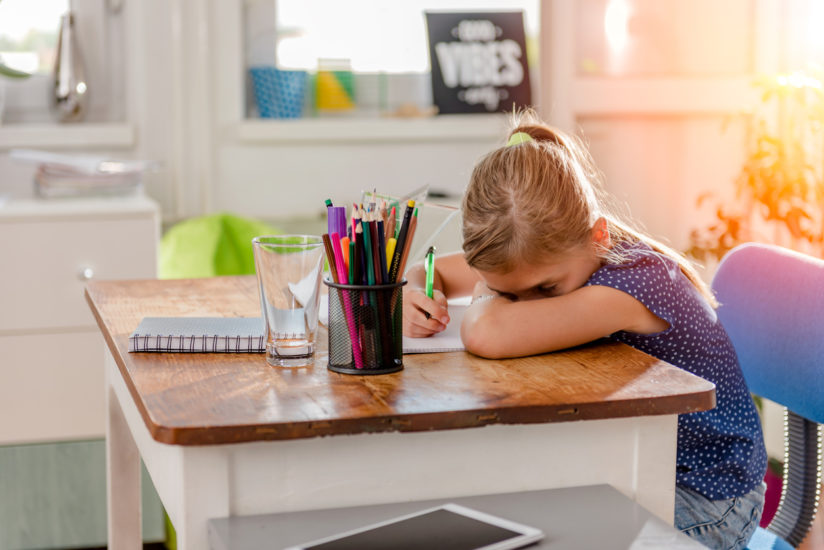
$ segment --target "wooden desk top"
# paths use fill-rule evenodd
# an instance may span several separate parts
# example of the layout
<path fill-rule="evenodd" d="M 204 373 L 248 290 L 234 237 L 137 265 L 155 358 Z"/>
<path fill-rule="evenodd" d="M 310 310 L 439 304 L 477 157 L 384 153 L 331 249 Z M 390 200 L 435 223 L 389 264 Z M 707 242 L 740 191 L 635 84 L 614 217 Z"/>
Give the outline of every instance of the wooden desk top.
<path fill-rule="evenodd" d="M 605 341 L 570 350 L 521 359 L 485 360 L 464 352 L 404 356 L 404 370 L 391 374 L 366 376 L 339 374 L 327 370 L 326 331 L 320 330 L 315 366 L 295 369 L 271 368 L 262 354 L 128 353 L 128 338 L 144 316 L 256 316 L 261 313 L 255 276 L 176 280 L 91 281 L 86 288 L 87 300 L 119 369 L 152 437 L 160 443 L 198 445 L 304 438 L 336 434 L 465 428 L 496 424 L 536 423 L 694 412 L 715 407 L 714 384 L 625 345 Z"/>

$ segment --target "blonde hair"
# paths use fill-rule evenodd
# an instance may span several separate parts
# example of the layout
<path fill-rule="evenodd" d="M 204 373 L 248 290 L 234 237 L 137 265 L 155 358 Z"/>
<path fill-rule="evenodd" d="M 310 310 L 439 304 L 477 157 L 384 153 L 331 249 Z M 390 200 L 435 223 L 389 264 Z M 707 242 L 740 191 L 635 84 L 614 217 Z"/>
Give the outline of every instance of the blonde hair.
<path fill-rule="evenodd" d="M 593 225 L 601 216 L 606 220 L 611 242 L 644 242 L 655 251 L 676 261 L 684 274 L 714 308 L 718 305 L 712 293 L 690 262 L 679 253 L 626 222 L 609 206 L 610 200 L 602 190 L 602 177 L 586 148 L 581 141 L 543 123 L 531 109 L 515 114 L 509 136 L 521 132 L 533 138 L 512 146 L 504 146 L 486 155 L 474 168 L 462 203 L 463 226 L 463 251 L 469 265 L 482 271 L 507 273 L 521 263 L 531 261 L 536 257 L 562 254 L 591 243 Z M 599 247 L 597 253 L 605 263 L 617 264 L 627 259 L 613 248 Z"/>

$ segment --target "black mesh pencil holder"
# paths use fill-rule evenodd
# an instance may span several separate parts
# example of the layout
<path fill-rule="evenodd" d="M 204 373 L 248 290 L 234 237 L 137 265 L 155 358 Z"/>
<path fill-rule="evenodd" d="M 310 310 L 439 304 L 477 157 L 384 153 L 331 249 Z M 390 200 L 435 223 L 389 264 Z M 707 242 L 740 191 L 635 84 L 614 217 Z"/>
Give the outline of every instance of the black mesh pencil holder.
<path fill-rule="evenodd" d="M 336 372 L 361 375 L 384 374 L 402 370 L 402 286 L 406 284 L 406 280 L 397 283 L 381 285 L 346 285 L 324 280 L 329 289 L 329 312 L 328 331 L 329 369 Z"/>

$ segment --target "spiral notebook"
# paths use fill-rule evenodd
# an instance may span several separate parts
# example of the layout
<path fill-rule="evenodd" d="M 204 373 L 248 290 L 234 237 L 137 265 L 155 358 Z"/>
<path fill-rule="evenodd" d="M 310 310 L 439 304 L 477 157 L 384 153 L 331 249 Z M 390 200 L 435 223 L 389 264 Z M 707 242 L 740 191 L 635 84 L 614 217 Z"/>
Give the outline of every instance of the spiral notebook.
<path fill-rule="evenodd" d="M 450 304 L 448 309 L 450 317 L 450 322 L 445 330 L 429 337 L 419 338 L 403 337 L 403 353 L 407 354 L 420 353 L 436 353 L 445 352 L 464 351 L 465 347 L 461 339 L 460 330 L 464 314 L 469 305 L 464 305 Z"/>
<path fill-rule="evenodd" d="M 144 317 L 129 338 L 129 352 L 219 353 L 264 353 L 266 343 L 265 330 L 262 318 L 192 317 Z M 450 305 L 449 310 L 451 320 L 445 331 L 426 338 L 403 337 L 403 353 L 431 353 L 461 351 L 466 350 L 460 338 L 460 327 L 467 305 Z"/>
<path fill-rule="evenodd" d="M 129 338 L 129 352 L 173 352 L 196 353 L 264 353 L 266 344 L 265 329 L 262 317 L 228 318 L 224 317 L 144 317 Z"/>

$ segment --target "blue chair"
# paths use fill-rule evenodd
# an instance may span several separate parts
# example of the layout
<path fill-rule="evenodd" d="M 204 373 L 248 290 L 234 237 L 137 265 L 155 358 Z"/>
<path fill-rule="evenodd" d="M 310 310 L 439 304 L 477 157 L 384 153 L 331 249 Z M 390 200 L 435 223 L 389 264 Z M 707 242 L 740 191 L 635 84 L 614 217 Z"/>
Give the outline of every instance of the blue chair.
<path fill-rule="evenodd" d="M 824 422 L 824 261 L 775 246 L 747 243 L 730 251 L 721 262 L 711 284 L 720 303 L 718 314 L 732 341 L 751 391 L 785 407 L 785 471 L 780 505 L 767 529 L 758 528 L 748 546 L 749 550 L 796 548 L 801 543 L 812 525 L 818 505 L 822 459 L 820 423 Z"/>

